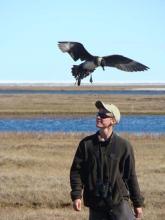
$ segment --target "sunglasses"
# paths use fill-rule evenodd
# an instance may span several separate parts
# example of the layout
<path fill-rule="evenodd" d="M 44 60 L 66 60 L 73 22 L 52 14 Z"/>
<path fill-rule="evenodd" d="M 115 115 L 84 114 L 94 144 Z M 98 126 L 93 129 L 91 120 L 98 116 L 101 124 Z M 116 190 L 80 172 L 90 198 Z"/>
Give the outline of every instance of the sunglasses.
<path fill-rule="evenodd" d="M 99 117 L 103 119 L 110 118 L 112 118 L 112 116 L 109 116 L 105 114 L 107 113 L 102 113 L 98 112 L 96 115 L 96 117 Z"/>

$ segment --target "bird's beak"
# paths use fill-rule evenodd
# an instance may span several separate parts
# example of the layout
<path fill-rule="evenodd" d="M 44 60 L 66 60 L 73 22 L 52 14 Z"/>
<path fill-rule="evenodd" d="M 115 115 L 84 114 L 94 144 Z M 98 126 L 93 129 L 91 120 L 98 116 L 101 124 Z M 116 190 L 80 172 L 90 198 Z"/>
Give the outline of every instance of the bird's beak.
<path fill-rule="evenodd" d="M 105 70 L 104 65 L 101 65 L 103 70 Z"/>
<path fill-rule="evenodd" d="M 105 70 L 104 68 L 105 64 L 104 66 L 105 62 L 103 59 L 101 62 L 101 66 L 103 70 Z"/>

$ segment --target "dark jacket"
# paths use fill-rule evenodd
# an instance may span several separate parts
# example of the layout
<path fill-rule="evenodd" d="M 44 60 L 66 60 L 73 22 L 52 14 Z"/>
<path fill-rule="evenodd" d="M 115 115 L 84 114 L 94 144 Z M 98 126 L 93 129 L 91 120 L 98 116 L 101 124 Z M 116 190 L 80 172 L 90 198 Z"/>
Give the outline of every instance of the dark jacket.
<path fill-rule="evenodd" d="M 120 203 L 121 200 L 130 198 L 132 200 L 134 207 L 139 207 L 143 205 L 143 198 L 140 194 L 140 191 L 135 170 L 135 164 L 134 155 L 132 147 L 129 142 L 112 132 L 110 139 L 104 142 L 100 142 L 98 138 L 98 132 L 92 135 L 85 138 L 80 142 L 78 147 L 71 167 L 70 174 L 71 192 L 71 196 L 72 200 L 82 198 L 82 191 L 83 193 L 84 205 L 90 207 L 94 209 L 103 209 Z"/>

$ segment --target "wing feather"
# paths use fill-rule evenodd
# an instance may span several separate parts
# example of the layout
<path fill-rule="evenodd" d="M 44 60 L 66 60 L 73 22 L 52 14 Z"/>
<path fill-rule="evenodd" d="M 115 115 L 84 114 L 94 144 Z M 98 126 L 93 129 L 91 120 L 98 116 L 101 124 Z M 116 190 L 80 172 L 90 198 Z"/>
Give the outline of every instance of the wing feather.
<path fill-rule="evenodd" d="M 82 43 L 77 42 L 61 41 L 59 43 L 58 41 L 58 46 L 62 52 L 68 52 L 75 62 L 76 61 L 79 59 L 83 61 L 84 60 L 91 60 L 93 57 L 85 48 Z"/>
<path fill-rule="evenodd" d="M 115 67 L 121 70 L 129 72 L 138 71 L 143 71 L 148 69 L 150 68 L 136 61 L 126 57 L 119 55 L 112 55 L 110 56 L 105 56 L 103 57 L 105 66 L 114 67 Z"/>

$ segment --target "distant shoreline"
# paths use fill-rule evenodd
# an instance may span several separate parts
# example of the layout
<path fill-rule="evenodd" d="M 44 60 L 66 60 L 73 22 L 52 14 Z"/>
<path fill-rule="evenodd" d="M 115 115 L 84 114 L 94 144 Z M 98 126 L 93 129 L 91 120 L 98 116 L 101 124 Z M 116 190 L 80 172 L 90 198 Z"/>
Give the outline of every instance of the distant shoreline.
<path fill-rule="evenodd" d="M 45 117 L 72 116 L 84 116 L 93 115 L 97 112 L 94 104 L 96 100 L 101 100 L 106 103 L 113 103 L 119 107 L 121 114 L 126 115 L 136 115 L 134 114 L 143 115 L 165 115 L 165 94 L 157 95 L 150 95 L 150 93 L 144 95 L 136 94 L 129 95 L 125 94 L 101 94 L 103 93 L 95 94 L 83 94 L 79 95 L 63 93 L 64 94 L 49 94 L 32 94 L 28 93 L 16 94 L 3 94 L 3 90 L 11 89 L 12 90 L 38 90 L 45 91 L 43 90 L 52 91 L 81 91 L 90 90 L 88 91 L 96 90 L 100 91 L 109 90 L 124 90 L 128 90 L 144 88 L 144 87 L 126 86 L 107 87 L 103 86 L 92 86 L 72 87 L 74 86 L 66 87 L 57 87 L 53 86 L 49 87 L 37 86 L 33 86 L 24 87 L 26 86 L 2 87 L 1 85 L 0 89 L 2 93 L 0 96 L 0 117 L 38 117 Z M 154 88 L 152 84 L 152 87 L 145 87 L 147 89 Z M 164 87 L 154 87 L 156 89 Z"/>
<path fill-rule="evenodd" d="M 165 83 L 102 83 L 86 84 L 82 84 L 82 85 L 78 87 L 79 86 L 74 85 L 74 83 L 53 83 L 39 82 L 29 83 L 31 82 L 15 83 L 10 82 L 8 83 L 4 83 L 0 82 L 0 90 L 8 89 L 12 89 L 14 90 L 19 89 L 24 90 L 22 89 L 33 90 L 31 89 L 38 90 L 165 90 Z"/>

